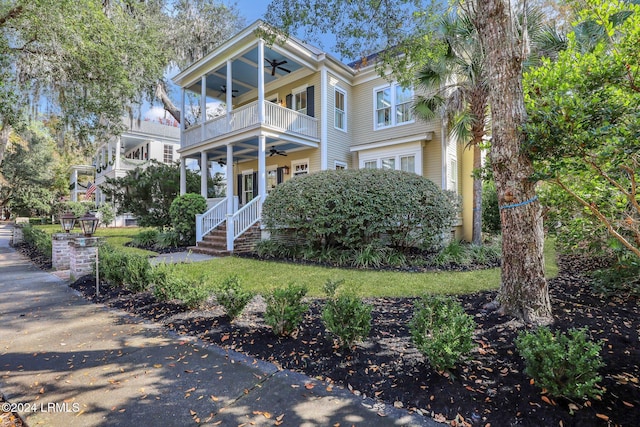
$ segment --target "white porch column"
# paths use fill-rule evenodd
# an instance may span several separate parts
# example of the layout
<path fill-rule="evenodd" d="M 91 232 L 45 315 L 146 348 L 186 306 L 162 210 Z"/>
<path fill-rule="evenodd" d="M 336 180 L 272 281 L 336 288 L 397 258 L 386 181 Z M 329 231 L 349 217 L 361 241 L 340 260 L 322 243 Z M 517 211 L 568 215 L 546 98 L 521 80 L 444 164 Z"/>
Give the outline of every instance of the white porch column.
<path fill-rule="evenodd" d="M 120 169 L 120 159 L 122 147 L 121 142 L 121 138 L 117 137 L 116 141 L 115 158 L 114 163 L 114 167 L 116 170 Z"/>
<path fill-rule="evenodd" d="M 203 151 L 201 153 L 200 165 L 201 175 L 201 195 L 207 200 L 208 187 L 207 183 L 208 173 L 208 159 L 207 152 Z"/>
<path fill-rule="evenodd" d="M 201 120 L 201 141 L 205 141 L 205 123 L 207 119 L 206 108 L 206 75 L 203 75 L 201 79 L 201 98 L 200 102 Z"/>
<path fill-rule="evenodd" d="M 328 100 L 327 95 L 328 87 L 327 68 L 323 65 L 321 69 L 321 101 L 320 112 L 321 116 L 320 127 L 320 151 L 321 161 L 320 170 L 328 170 L 328 148 L 327 144 L 328 134 Z"/>
<path fill-rule="evenodd" d="M 258 41 L 258 64 L 257 68 L 258 74 L 258 119 L 261 124 L 265 122 L 264 89 L 264 60 L 265 62 L 264 53 L 264 40 L 260 39 Z"/>
<path fill-rule="evenodd" d="M 77 169 L 74 169 L 72 175 L 72 180 L 74 184 L 74 188 L 72 194 L 72 200 L 73 202 L 77 202 L 78 181 L 78 173 Z"/>
<path fill-rule="evenodd" d="M 261 202 L 264 202 L 267 194 L 266 183 L 266 136 L 260 134 L 259 138 L 258 149 L 258 194 L 260 197 Z"/>
<path fill-rule="evenodd" d="M 186 158 L 181 156 L 180 161 L 180 195 L 182 195 L 186 194 Z"/>
<path fill-rule="evenodd" d="M 110 139 L 107 143 L 107 167 L 111 163 L 113 159 L 112 156 L 112 148 L 111 141 Z"/>
<path fill-rule="evenodd" d="M 180 146 L 183 147 L 184 145 L 184 132 L 186 128 L 186 122 L 185 99 L 185 90 L 182 86 L 181 91 L 181 98 L 180 102 L 181 106 L 180 105 L 181 110 L 180 117 Z"/>
<path fill-rule="evenodd" d="M 227 59 L 226 66 L 226 90 L 227 88 L 226 97 L 226 104 L 227 114 L 230 114 L 232 110 L 232 106 L 233 100 L 232 102 L 233 94 L 232 61 Z"/>
<path fill-rule="evenodd" d="M 227 204 L 227 214 L 232 215 L 235 209 L 234 202 L 234 186 L 233 163 L 233 147 L 230 143 L 226 147 L 226 176 L 227 186 L 226 190 Z"/>

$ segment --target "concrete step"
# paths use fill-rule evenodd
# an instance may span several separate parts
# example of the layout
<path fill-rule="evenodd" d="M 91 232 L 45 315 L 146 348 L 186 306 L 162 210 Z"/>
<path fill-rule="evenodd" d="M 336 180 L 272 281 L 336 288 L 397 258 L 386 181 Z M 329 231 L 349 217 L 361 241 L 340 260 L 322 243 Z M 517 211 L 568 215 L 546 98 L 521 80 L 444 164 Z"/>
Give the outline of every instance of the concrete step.
<path fill-rule="evenodd" d="M 188 249 L 192 251 L 190 252 L 208 255 L 212 256 L 221 257 L 230 255 L 230 252 L 225 249 L 212 248 L 208 247 L 198 246 L 193 246 Z"/>

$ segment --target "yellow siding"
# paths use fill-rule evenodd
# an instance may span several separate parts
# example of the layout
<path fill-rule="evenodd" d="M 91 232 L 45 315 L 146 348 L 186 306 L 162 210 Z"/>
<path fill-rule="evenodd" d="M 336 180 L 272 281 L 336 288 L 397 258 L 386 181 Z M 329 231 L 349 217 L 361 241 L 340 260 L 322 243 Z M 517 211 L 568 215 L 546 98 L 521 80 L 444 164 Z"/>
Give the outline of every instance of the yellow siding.
<path fill-rule="evenodd" d="M 328 146 L 327 153 L 327 169 L 334 169 L 336 161 L 345 162 L 348 168 L 354 168 L 358 166 L 351 164 L 351 155 L 349 151 L 350 143 L 352 139 L 352 133 L 353 125 L 352 120 L 354 108 L 352 87 L 337 76 L 331 73 L 327 73 L 327 142 Z M 346 93 L 346 132 L 335 128 L 335 91 L 336 87 L 342 90 Z"/>
<path fill-rule="evenodd" d="M 422 148 L 423 160 L 423 168 L 422 175 L 435 183 L 440 189 L 442 186 L 442 148 L 439 136 L 440 132 L 437 132 L 433 139 L 425 143 Z"/>

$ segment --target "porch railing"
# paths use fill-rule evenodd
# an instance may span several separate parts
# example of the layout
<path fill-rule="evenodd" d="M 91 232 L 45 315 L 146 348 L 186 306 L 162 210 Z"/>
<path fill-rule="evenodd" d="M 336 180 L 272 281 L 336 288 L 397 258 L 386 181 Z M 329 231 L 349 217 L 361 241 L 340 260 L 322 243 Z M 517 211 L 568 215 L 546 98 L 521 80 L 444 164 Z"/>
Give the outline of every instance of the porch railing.
<path fill-rule="evenodd" d="M 281 106 L 268 101 L 264 101 L 265 111 L 265 120 L 264 125 L 286 132 L 295 133 L 310 138 L 319 139 L 319 124 L 318 119 L 307 115 Z M 206 140 L 211 140 L 224 135 L 252 127 L 260 124 L 258 114 L 258 102 L 256 101 L 232 111 L 230 115 L 219 116 L 204 123 L 205 131 L 204 136 Z M 196 125 L 184 131 L 183 148 L 202 142 L 201 125 Z"/>
<path fill-rule="evenodd" d="M 227 198 L 224 198 L 204 213 L 196 215 L 196 242 L 202 241 L 204 236 L 224 222 L 226 220 L 227 212 Z"/>
<path fill-rule="evenodd" d="M 257 196 L 241 208 L 227 219 L 227 250 L 232 251 L 234 241 L 239 237 L 260 219 L 262 205 L 260 196 Z"/>

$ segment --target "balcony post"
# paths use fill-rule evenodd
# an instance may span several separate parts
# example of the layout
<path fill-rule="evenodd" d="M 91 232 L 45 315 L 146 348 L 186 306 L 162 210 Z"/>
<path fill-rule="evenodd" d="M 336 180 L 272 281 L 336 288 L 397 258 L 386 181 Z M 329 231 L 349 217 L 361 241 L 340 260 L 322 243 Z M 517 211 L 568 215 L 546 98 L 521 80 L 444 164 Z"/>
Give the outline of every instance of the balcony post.
<path fill-rule="evenodd" d="M 202 151 L 201 154 L 200 164 L 201 178 L 201 194 L 203 198 L 207 199 L 208 189 L 208 156 L 206 151 Z"/>
<path fill-rule="evenodd" d="M 265 122 L 264 89 L 264 63 L 265 59 L 264 54 L 264 40 L 260 39 L 258 41 L 258 64 L 257 68 L 258 74 L 258 120 L 261 125 Z"/>
<path fill-rule="evenodd" d="M 200 102 L 201 128 L 201 141 L 205 141 L 205 123 L 207 118 L 206 105 L 206 75 L 203 75 L 201 79 L 201 98 Z"/>
<path fill-rule="evenodd" d="M 186 194 L 186 158 L 181 156 L 180 161 L 180 195 L 182 195 Z"/>
<path fill-rule="evenodd" d="M 233 109 L 232 100 L 233 96 L 232 75 L 232 61 L 227 59 L 226 66 L 226 86 L 227 90 L 226 95 L 227 124 L 227 131 L 230 132 L 232 128 L 231 127 L 231 114 Z"/>
<path fill-rule="evenodd" d="M 258 194 L 260 198 L 261 203 L 264 202 L 267 193 L 266 188 L 266 135 L 259 135 L 258 154 Z"/>
<path fill-rule="evenodd" d="M 118 135 L 118 137 L 116 137 L 116 144 L 114 164 L 114 169 L 119 171 L 120 167 L 120 163 L 121 149 L 122 149 L 121 144 L 121 139 Z"/>
<path fill-rule="evenodd" d="M 235 212 L 234 199 L 234 187 L 233 164 L 233 147 L 230 143 L 226 147 L 226 178 L 227 184 L 226 188 L 227 206 L 227 215 L 230 216 Z"/>
<path fill-rule="evenodd" d="M 186 95 L 185 93 L 185 89 L 183 86 L 181 89 L 181 98 L 180 102 L 181 106 L 180 121 L 180 147 L 184 147 L 185 143 L 184 138 L 184 132 L 186 128 L 186 122 L 185 99 Z"/>

